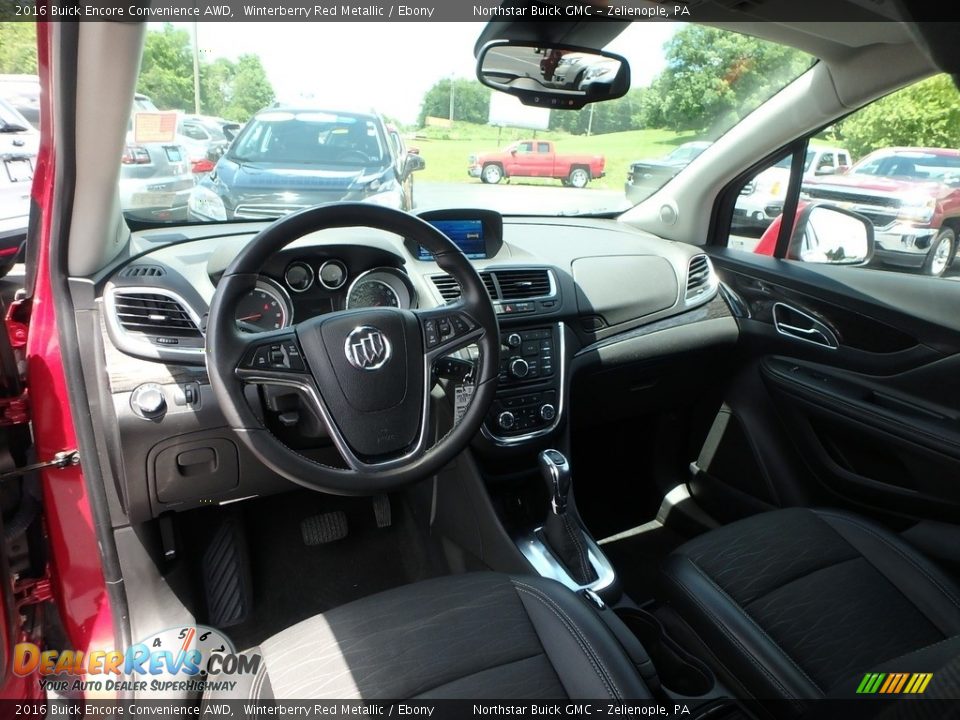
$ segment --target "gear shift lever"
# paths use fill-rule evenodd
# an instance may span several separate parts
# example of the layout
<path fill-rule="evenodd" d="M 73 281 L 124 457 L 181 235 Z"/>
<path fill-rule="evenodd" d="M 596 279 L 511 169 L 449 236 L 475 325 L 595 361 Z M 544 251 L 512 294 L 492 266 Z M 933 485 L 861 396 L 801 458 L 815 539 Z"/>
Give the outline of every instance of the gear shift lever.
<path fill-rule="evenodd" d="M 569 463 L 564 455 L 557 451 L 551 449 L 540 452 L 539 459 L 540 469 L 547 486 L 553 513 L 557 515 L 565 514 L 567 507 L 567 499 L 572 480 Z"/>
<path fill-rule="evenodd" d="M 579 584 L 585 586 L 596 580 L 597 576 L 587 554 L 586 534 L 575 509 L 569 511 L 567 501 L 572 482 L 572 476 L 569 463 L 564 455 L 555 449 L 549 449 L 541 452 L 538 458 L 541 474 L 547 486 L 551 507 L 541 532 L 543 541 L 554 555 L 563 565 L 571 577 Z"/>

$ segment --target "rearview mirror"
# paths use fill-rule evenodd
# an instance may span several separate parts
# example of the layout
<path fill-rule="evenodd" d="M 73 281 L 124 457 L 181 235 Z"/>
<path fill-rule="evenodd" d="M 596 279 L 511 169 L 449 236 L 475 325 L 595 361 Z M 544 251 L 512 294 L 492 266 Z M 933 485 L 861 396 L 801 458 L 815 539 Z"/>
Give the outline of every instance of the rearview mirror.
<path fill-rule="evenodd" d="M 789 257 L 811 263 L 853 265 L 865 264 L 871 260 L 874 252 L 874 226 L 868 218 L 843 208 L 824 204 L 809 204 L 799 212 L 791 241 Z"/>
<path fill-rule="evenodd" d="M 497 40 L 486 44 L 478 55 L 477 76 L 482 84 L 517 97 L 525 105 L 555 109 L 579 109 L 588 103 L 622 97 L 630 89 L 630 74 L 629 65 L 625 58 L 611 53 L 574 46 L 558 45 L 547 46 L 524 42 Z"/>

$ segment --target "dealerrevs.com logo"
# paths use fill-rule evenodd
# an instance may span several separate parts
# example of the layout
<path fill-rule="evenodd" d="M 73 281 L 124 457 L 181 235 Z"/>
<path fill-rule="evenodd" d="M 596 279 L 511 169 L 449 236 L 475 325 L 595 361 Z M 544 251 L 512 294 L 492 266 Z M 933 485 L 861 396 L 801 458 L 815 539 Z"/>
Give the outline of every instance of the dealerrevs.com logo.
<path fill-rule="evenodd" d="M 13 671 L 20 676 L 39 675 L 41 683 L 45 689 L 62 692 L 70 690 L 97 691 L 131 691 L 159 698 L 193 692 L 232 691 L 237 685 L 237 676 L 254 675 L 259 671 L 262 659 L 259 654 L 238 654 L 229 639 L 218 630 L 203 626 L 185 626 L 161 631 L 123 650 L 94 650 L 89 652 L 66 650 L 44 650 L 32 643 L 18 643 L 15 647 Z"/>
<path fill-rule="evenodd" d="M 933 673 L 867 673 L 862 679 L 856 690 L 856 694 L 907 695 L 918 695 L 924 693 L 933 677 Z"/>

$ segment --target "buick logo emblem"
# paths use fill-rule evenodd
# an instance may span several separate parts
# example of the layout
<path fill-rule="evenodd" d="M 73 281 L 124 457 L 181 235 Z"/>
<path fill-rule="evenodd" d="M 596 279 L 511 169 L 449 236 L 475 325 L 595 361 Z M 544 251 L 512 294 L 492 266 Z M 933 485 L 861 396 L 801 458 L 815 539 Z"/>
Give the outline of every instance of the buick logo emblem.
<path fill-rule="evenodd" d="M 344 347 L 344 351 L 347 359 L 354 367 L 360 370 L 372 371 L 380 368 L 388 361 L 391 355 L 391 347 L 387 338 L 376 328 L 369 326 L 361 326 L 356 328 L 347 336 Z"/>

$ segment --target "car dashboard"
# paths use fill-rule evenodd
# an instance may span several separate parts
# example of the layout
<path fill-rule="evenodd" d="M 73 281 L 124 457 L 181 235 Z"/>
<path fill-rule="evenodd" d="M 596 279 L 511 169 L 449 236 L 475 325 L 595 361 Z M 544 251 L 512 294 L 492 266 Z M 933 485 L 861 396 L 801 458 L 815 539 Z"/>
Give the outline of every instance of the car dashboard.
<path fill-rule="evenodd" d="M 735 343 L 738 327 L 707 256 L 694 246 L 666 241 L 613 220 L 529 217 L 502 220 L 502 235 L 486 257 L 472 259 L 494 303 L 502 335 L 498 392 L 475 443 L 478 452 L 505 456 L 548 442 L 566 429 L 571 407 L 571 385 L 577 375 L 606 377 L 611 371 L 675 354 L 678 331 L 694 346 Z M 233 436 L 221 413 L 206 376 L 204 338 L 207 317 L 218 281 L 235 255 L 265 224 L 253 223 L 146 230 L 133 235 L 131 257 L 118 262 L 98 280 L 104 366 L 119 434 L 117 444 L 124 461 L 117 476 L 126 512 L 136 519 L 277 491 L 288 484 L 259 463 Z M 277 252 L 262 269 L 255 289 L 236 308 L 237 327 L 246 332 L 276 330 L 325 313 L 364 307 L 435 308 L 458 299 L 461 288 L 409 239 L 367 228 L 336 228 L 311 233 Z M 295 433 L 281 421 L 291 408 L 289 397 L 262 397 L 266 424 L 295 449 L 305 436 L 325 438 L 320 426 Z M 446 403 L 476 357 L 473 346 L 437 363 L 438 401 Z M 335 449 L 316 450 L 318 459 L 335 463 Z M 593 408 L 577 406 L 577 413 L 595 412 Z"/>

